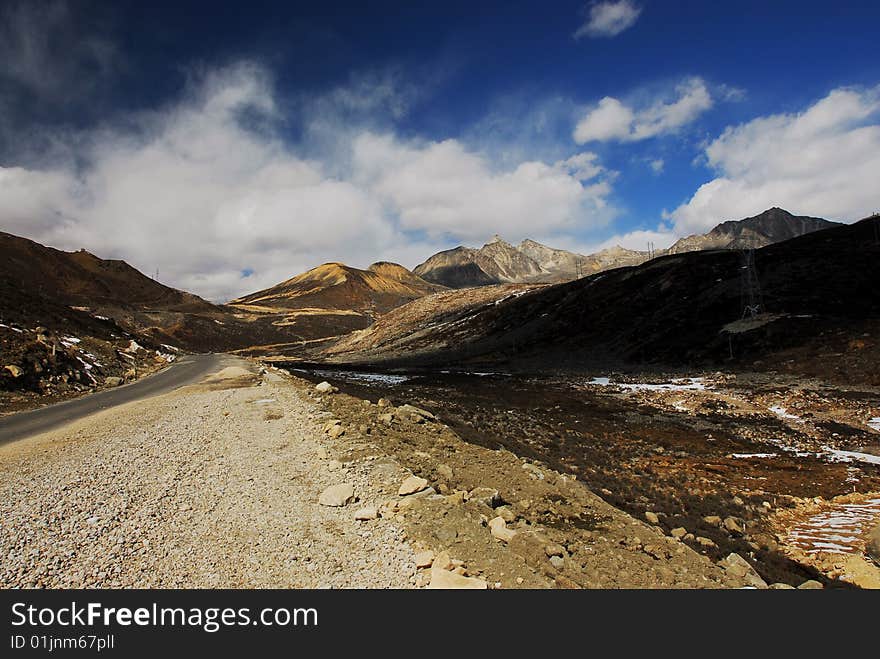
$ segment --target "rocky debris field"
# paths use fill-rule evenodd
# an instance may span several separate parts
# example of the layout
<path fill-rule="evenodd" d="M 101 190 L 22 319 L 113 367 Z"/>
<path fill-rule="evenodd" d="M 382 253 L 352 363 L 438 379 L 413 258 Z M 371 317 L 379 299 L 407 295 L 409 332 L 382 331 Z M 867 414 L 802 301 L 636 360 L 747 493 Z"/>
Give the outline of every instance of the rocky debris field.
<path fill-rule="evenodd" d="M 90 316 L 91 323 L 97 326 L 98 331 L 86 332 L 59 327 L 52 329 L 41 326 L 28 327 L 11 322 L 0 322 L 0 414 L 16 412 L 60 401 L 102 388 L 118 386 L 154 372 L 174 361 L 180 353 L 176 347 L 151 343 L 140 337 L 136 338 L 120 329 L 107 318 Z"/>
<path fill-rule="evenodd" d="M 416 585 L 415 555 L 398 523 L 378 515 L 359 521 L 360 511 L 383 502 L 365 466 L 348 467 L 334 461 L 321 429 L 326 413 L 276 373 L 245 376 L 252 367 L 245 362 L 245 374 L 235 367 L 215 376 L 210 383 L 107 411 L 57 431 L 0 446 L 0 584 L 4 587 L 232 587 L 365 587 L 402 588 Z M 325 506 L 318 502 L 322 492 L 342 481 L 352 489 L 346 507 Z"/>
<path fill-rule="evenodd" d="M 470 449 L 495 449 L 479 456 L 506 456 L 526 464 L 521 472 L 550 468 L 585 485 L 603 500 L 717 564 L 733 553 L 747 560 L 766 583 L 782 583 L 796 587 L 809 580 L 836 587 L 871 586 L 874 567 L 863 554 L 864 541 L 855 543 L 850 556 L 821 560 L 821 545 L 808 552 L 794 551 L 789 532 L 792 526 L 805 520 L 818 502 L 828 507 L 868 501 L 880 491 L 880 465 L 874 464 L 880 447 L 876 416 L 880 416 L 880 394 L 872 387 L 847 387 L 769 374 L 730 375 L 709 373 L 694 379 L 680 376 L 527 378 L 499 374 L 389 375 L 324 371 L 321 375 L 343 390 L 360 398 L 402 400 L 431 411 L 446 424 L 438 436 L 456 438 L 448 460 L 461 453 L 476 466 L 474 481 L 460 484 L 461 490 L 479 486 L 484 474 L 497 474 L 501 485 L 512 476 L 492 460 L 488 466 L 467 454 Z M 387 450 L 396 455 L 406 454 L 406 442 L 423 443 L 431 448 L 413 447 L 413 455 L 435 451 L 437 442 L 401 438 L 402 445 Z M 871 529 L 866 520 L 852 530 L 859 538 Z M 377 416 L 383 438 L 395 429 Z M 409 423 L 405 414 L 397 417 L 402 429 Z M 820 532 L 833 536 L 835 530 L 829 526 Z"/>

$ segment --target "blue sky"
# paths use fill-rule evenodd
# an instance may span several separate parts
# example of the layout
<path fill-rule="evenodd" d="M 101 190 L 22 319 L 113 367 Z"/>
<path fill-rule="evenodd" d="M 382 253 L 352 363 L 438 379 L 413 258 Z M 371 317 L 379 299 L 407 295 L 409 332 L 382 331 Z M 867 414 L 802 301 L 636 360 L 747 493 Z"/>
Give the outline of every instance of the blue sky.
<path fill-rule="evenodd" d="M 583 253 L 618 243 L 634 248 L 657 245 L 777 206 L 849 222 L 880 208 L 875 182 L 880 168 L 880 74 L 875 46 L 880 4 L 868 2 L 690 2 L 615 0 L 601 2 L 269 3 L 12 2 L 0 6 L 0 228 L 62 248 L 86 247 L 102 256 L 124 258 L 148 273 L 158 268 L 168 283 L 220 300 L 281 280 L 328 259 L 363 267 L 382 258 L 413 266 L 437 250 L 462 243 L 477 246 L 497 232 L 514 242 L 529 237 Z"/>

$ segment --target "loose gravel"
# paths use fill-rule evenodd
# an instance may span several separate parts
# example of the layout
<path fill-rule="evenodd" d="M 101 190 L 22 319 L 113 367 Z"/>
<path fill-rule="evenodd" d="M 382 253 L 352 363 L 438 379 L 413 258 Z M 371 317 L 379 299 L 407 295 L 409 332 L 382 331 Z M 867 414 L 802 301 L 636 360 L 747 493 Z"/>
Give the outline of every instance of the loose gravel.
<path fill-rule="evenodd" d="M 190 387 L 159 397 L 117 408 L 43 435 L 0 447 L 0 583 L 1 587 L 190 588 L 316 588 L 412 588 L 416 580 L 415 558 L 402 530 L 388 519 L 355 520 L 356 511 L 379 495 L 369 480 L 369 471 L 343 468 L 329 457 L 321 427 L 327 415 L 290 385 L 276 378 L 246 388 Z M 336 508 L 318 505 L 319 493 L 342 480 L 352 484 L 359 502 Z"/>

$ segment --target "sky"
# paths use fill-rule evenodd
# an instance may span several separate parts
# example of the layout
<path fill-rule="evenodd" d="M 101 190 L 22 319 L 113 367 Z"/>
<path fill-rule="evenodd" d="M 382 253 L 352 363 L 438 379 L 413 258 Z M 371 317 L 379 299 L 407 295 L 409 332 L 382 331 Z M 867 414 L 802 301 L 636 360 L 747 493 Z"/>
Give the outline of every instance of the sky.
<path fill-rule="evenodd" d="M 498 233 L 513 243 L 529 238 L 584 254 L 617 244 L 633 249 L 664 248 L 677 239 L 778 206 L 793 212 L 851 223 L 880 209 L 880 62 L 875 51 L 880 2 L 607 0 L 602 1 L 267 3 L 0 0 L 0 229 L 61 249 L 85 248 L 103 258 L 121 258 L 165 283 L 219 302 L 269 286 L 323 262 L 341 261 L 359 268 L 384 259 L 412 267 L 437 251 L 461 244 L 478 247 Z"/>

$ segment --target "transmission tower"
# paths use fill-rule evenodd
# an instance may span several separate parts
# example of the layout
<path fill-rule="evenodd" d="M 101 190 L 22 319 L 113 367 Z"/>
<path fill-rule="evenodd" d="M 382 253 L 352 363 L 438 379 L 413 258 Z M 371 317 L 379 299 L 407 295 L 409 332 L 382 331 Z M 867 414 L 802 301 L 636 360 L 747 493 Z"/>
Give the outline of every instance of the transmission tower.
<path fill-rule="evenodd" d="M 743 264 L 741 267 L 741 300 L 743 309 L 742 318 L 752 318 L 760 314 L 763 308 L 763 299 L 754 259 L 754 249 L 748 249 L 743 252 Z"/>

